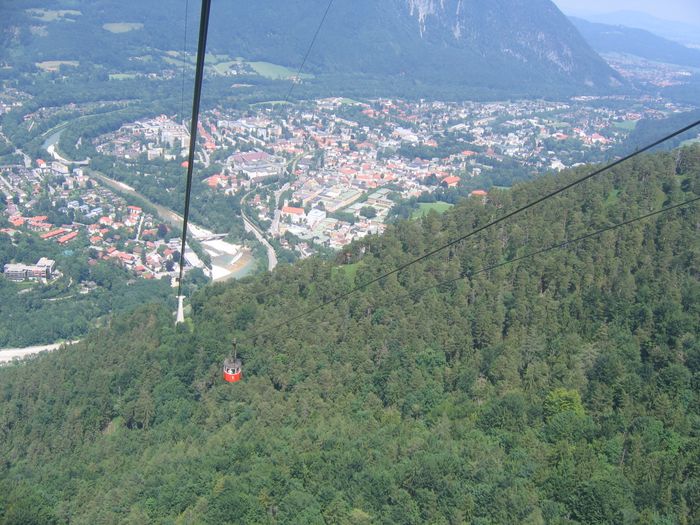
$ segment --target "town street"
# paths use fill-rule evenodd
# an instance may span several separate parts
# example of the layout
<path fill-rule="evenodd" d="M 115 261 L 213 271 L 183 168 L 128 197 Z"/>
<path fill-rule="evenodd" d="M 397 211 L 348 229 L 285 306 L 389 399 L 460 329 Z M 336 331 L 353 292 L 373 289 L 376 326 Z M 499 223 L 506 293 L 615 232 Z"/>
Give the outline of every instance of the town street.
<path fill-rule="evenodd" d="M 268 271 L 273 271 L 278 264 L 278 260 L 274 248 L 267 240 L 264 235 L 260 230 L 245 214 L 245 201 L 251 193 L 247 193 L 241 200 L 241 216 L 243 220 L 245 229 L 248 232 L 252 232 L 258 240 L 267 250 L 268 266 Z"/>

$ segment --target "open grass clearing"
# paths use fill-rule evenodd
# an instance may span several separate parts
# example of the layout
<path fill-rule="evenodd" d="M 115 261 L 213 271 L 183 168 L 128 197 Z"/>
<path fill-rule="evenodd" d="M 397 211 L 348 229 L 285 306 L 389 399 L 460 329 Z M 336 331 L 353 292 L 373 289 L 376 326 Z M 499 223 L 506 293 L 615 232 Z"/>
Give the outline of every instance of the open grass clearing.
<path fill-rule="evenodd" d="M 634 120 L 628 120 L 630 121 L 614 122 L 613 123 L 614 127 L 627 131 L 633 131 L 637 126 L 638 121 Z"/>
<path fill-rule="evenodd" d="M 221 75 L 225 75 L 229 73 L 233 66 L 242 64 L 240 63 L 242 62 L 234 60 L 229 60 L 231 61 L 220 62 L 214 65 L 213 66 L 217 73 Z"/>
<path fill-rule="evenodd" d="M 110 80 L 127 80 L 134 79 L 138 76 L 137 75 L 133 73 L 119 73 L 115 74 L 110 74 L 109 77 Z"/>
<path fill-rule="evenodd" d="M 143 23 L 114 22 L 116 23 L 106 23 L 102 26 L 105 30 L 115 34 L 124 33 L 137 30 L 143 29 L 144 25 Z"/>
<path fill-rule="evenodd" d="M 256 73 L 263 77 L 275 80 L 286 79 L 296 76 L 297 71 L 278 65 L 267 62 L 247 62 L 254 69 Z M 313 78 L 313 75 L 301 73 L 301 79 L 308 79 Z"/>
<path fill-rule="evenodd" d="M 619 201 L 619 197 L 620 191 L 619 189 L 613 189 L 608 195 L 606 199 L 605 204 L 608 206 L 612 206 L 616 205 Z"/>
<path fill-rule="evenodd" d="M 682 147 L 700 143 L 700 136 L 697 137 L 692 139 L 689 139 L 682 142 L 680 146 Z"/>
<path fill-rule="evenodd" d="M 354 281 L 356 277 L 357 272 L 364 264 L 363 260 L 352 264 L 344 265 L 340 266 L 333 269 L 333 273 L 341 272 L 345 274 L 352 281 Z"/>
<path fill-rule="evenodd" d="M 434 203 L 420 203 L 418 209 L 414 211 L 411 217 L 413 219 L 417 219 L 422 217 L 428 214 L 432 210 L 440 214 L 445 212 L 455 205 L 449 203 L 443 202 L 436 202 Z"/>
<path fill-rule="evenodd" d="M 54 61 L 45 61 L 36 63 L 36 66 L 44 71 L 49 72 L 54 72 L 59 70 L 60 66 L 65 65 L 65 66 L 78 67 L 80 63 L 79 61 L 71 60 L 56 60 Z"/>
<path fill-rule="evenodd" d="M 26 9 L 26 11 L 29 15 L 44 22 L 52 22 L 65 19 L 67 20 L 82 15 L 82 12 L 78 10 L 54 10 L 38 8 Z"/>

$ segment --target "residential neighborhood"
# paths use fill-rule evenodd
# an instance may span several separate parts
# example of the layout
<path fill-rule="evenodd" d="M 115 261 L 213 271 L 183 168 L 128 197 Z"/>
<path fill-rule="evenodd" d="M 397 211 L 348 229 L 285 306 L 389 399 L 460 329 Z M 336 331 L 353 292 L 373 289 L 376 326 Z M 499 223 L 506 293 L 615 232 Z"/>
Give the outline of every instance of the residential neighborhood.
<path fill-rule="evenodd" d="M 41 250 L 44 243 L 54 243 L 66 250 L 84 251 L 91 265 L 100 260 L 109 260 L 131 271 L 134 275 L 147 279 L 174 276 L 179 268 L 179 235 L 152 214 L 135 205 L 131 205 L 123 198 L 103 186 L 81 168 L 71 168 L 59 162 L 48 162 L 36 158 L 36 167 L 11 166 L 1 168 L 0 185 L 7 201 L 4 212 L 9 227 L 0 229 L 1 233 L 11 236 L 35 233 L 38 237 L 36 257 L 41 257 L 36 265 L 17 263 L 4 265 L 4 273 L 7 278 L 19 281 L 30 279 L 51 280 L 56 271 L 55 261 L 44 258 Z"/>
<path fill-rule="evenodd" d="M 598 97 L 587 96 L 560 102 L 537 100 L 480 103 L 412 102 L 384 99 L 362 102 L 339 98 L 324 98 L 300 106 L 262 105 L 242 111 L 217 109 L 206 112 L 200 122 L 196 169 L 205 171 L 197 182 L 222 195 L 245 194 L 253 219 L 268 236 L 304 258 L 321 247 L 338 249 L 361 237 L 383 232 L 395 203 L 463 186 L 483 197 L 489 189 L 478 187 L 479 180 L 509 186 L 511 181 L 605 159 L 611 149 L 620 144 L 641 119 L 659 119 L 690 108 L 646 96 L 642 101 L 620 96 Z M 171 117 L 161 116 L 151 120 L 125 125 L 119 131 L 95 139 L 97 150 L 126 160 L 144 154 L 148 158 L 183 156 L 184 128 L 179 127 L 178 143 L 171 138 L 178 126 Z"/>
<path fill-rule="evenodd" d="M 297 105 L 263 104 L 242 110 L 215 108 L 203 113 L 198 129 L 198 146 L 195 156 L 195 184 L 210 194 L 240 198 L 244 215 L 270 243 L 267 250 L 287 250 L 302 259 L 322 250 L 338 250 L 357 239 L 383 232 L 396 205 L 414 199 L 438 201 L 453 191 L 483 203 L 494 186 L 509 187 L 512 183 L 538 175 L 605 159 L 623 141 L 642 119 L 660 119 L 690 108 L 647 96 L 636 99 L 620 96 L 596 97 L 588 96 L 562 101 L 531 100 L 457 103 L 379 99 L 363 102 L 340 98 L 325 98 Z M 177 275 L 180 261 L 178 234 L 167 222 L 116 193 L 91 173 L 91 167 L 66 160 L 57 150 L 48 148 L 46 159 L 24 156 L 24 163 L 0 167 L 0 190 L 6 199 L 4 234 L 35 233 L 43 243 L 54 243 L 68 250 L 81 247 L 91 262 L 110 260 L 145 280 Z M 133 167 L 132 177 L 149 177 L 158 185 L 166 184 L 158 175 L 134 168 L 158 160 L 163 169 L 185 169 L 190 135 L 185 122 L 166 114 L 130 122 L 92 139 L 96 159 L 111 159 Z M 213 261 L 205 263 L 190 247 L 185 253 L 187 268 L 200 267 L 210 278 L 228 278 L 231 264 L 237 264 L 243 254 L 243 247 L 220 240 L 228 232 L 220 231 L 208 236 L 203 248 Z M 26 100 L 21 92 L 6 90 L 0 98 L 5 112 Z M 41 108 L 24 119 L 47 119 L 67 108 Z M 23 273 L 15 267 L 5 274 L 17 280 Z M 229 224 L 242 220 L 231 208 Z M 79 112 L 89 110 L 88 105 L 68 108 Z M 30 265 L 35 261 L 19 261 L 15 264 Z M 176 188 L 162 187 L 167 194 Z M 36 273 L 26 270 L 26 279 Z"/>

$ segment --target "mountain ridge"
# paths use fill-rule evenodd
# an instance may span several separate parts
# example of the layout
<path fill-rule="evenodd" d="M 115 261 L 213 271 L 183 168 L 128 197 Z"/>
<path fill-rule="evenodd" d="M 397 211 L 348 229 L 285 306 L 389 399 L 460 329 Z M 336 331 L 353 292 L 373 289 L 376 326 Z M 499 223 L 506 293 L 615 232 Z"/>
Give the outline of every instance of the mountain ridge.
<path fill-rule="evenodd" d="M 623 10 L 606 13 L 588 13 L 582 12 L 574 15 L 592 22 L 613 25 L 620 25 L 628 27 L 642 29 L 665 38 L 685 45 L 692 44 L 700 46 L 700 25 L 685 22 L 662 19 L 643 12 L 630 10 Z"/>
<path fill-rule="evenodd" d="M 602 53 L 610 52 L 631 54 L 643 58 L 656 61 L 700 68 L 700 50 L 689 48 L 675 41 L 664 38 L 646 30 L 617 25 L 612 25 L 590 22 L 581 18 L 571 17 L 572 22 L 587 41 L 597 52 Z"/>
<path fill-rule="evenodd" d="M 358 0 L 352 3 L 334 3 L 304 68 L 311 74 L 342 77 L 344 83 L 354 75 L 363 82 L 362 75 L 381 78 L 386 88 L 398 83 L 412 85 L 426 96 L 432 87 L 454 86 L 456 91 L 472 89 L 499 90 L 516 96 L 529 94 L 539 96 L 557 93 L 611 92 L 625 83 L 589 46 L 574 27 L 550 0 L 386 0 Z M 134 56 L 140 56 L 148 49 L 166 52 L 183 48 L 184 10 L 162 9 L 155 4 L 126 0 L 116 6 L 109 0 L 74 0 L 70 5 L 82 14 L 39 24 L 22 6 L 35 8 L 38 3 L 25 1 L 12 6 L 14 16 L 25 18 L 10 32 L 20 49 L 12 53 L 38 62 L 50 60 L 72 60 L 80 54 L 84 61 L 112 67 L 119 72 L 134 66 Z M 213 52 L 255 61 L 267 61 L 296 70 L 301 63 L 327 4 L 326 0 L 266 0 L 261 2 L 215 4 L 212 8 L 209 49 Z M 196 42 L 196 5 L 189 8 L 188 43 Z M 111 33 L 104 27 L 124 27 L 126 32 Z"/>

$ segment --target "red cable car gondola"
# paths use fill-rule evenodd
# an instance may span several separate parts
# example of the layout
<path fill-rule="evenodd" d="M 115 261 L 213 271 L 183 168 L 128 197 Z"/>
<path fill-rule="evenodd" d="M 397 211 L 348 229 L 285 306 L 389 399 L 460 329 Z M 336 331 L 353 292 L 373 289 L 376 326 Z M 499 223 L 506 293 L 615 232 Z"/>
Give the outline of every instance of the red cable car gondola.
<path fill-rule="evenodd" d="M 241 360 L 237 358 L 237 346 L 234 341 L 234 348 L 233 357 L 228 359 L 224 360 L 223 367 L 223 379 L 227 382 L 232 383 L 240 381 L 242 378 L 242 364 Z"/>
<path fill-rule="evenodd" d="M 241 360 L 232 360 L 228 359 L 224 361 L 223 372 L 223 376 L 224 380 L 231 383 L 240 381 L 242 379 L 242 375 Z"/>

